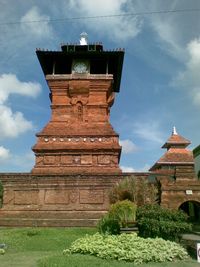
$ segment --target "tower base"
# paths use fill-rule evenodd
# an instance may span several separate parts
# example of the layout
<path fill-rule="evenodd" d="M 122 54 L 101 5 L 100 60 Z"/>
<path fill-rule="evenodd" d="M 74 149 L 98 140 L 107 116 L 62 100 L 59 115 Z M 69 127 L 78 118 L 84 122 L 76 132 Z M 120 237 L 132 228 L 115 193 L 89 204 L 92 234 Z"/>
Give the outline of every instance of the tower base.
<path fill-rule="evenodd" d="M 95 226 L 100 218 L 107 212 L 109 205 L 109 190 L 115 183 L 120 181 L 126 175 L 106 175 L 102 174 L 90 175 L 36 175 L 28 173 L 16 174 L 4 174 L 6 173 L 0 175 L 0 179 L 3 183 L 4 189 L 3 206 L 0 210 L 0 226 L 25 226 L 34 227 L 32 226 L 74 227 Z"/>

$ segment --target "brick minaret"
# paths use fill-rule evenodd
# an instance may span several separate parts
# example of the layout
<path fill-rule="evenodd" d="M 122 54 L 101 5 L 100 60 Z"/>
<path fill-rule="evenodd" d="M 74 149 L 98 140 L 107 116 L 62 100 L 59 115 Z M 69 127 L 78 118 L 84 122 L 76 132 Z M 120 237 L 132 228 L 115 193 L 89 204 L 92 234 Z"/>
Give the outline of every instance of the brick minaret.
<path fill-rule="evenodd" d="M 88 45 L 82 37 L 80 45 L 61 45 L 61 51 L 51 51 L 37 50 L 37 55 L 50 90 L 50 95 L 52 115 L 50 120 L 43 130 L 37 134 L 37 142 L 33 148 L 36 158 L 36 162 L 32 172 L 38 174 L 61 174 L 72 173 L 76 174 L 91 173 L 120 173 L 119 162 L 121 150 L 119 143 L 119 136 L 113 129 L 109 121 L 109 113 L 115 97 L 115 92 L 119 92 L 124 52 L 123 50 L 111 51 L 104 51 L 102 44 L 96 44 Z"/>
<path fill-rule="evenodd" d="M 162 174 L 171 175 L 171 179 L 172 178 L 176 180 L 190 179 L 194 179 L 195 175 L 194 170 L 194 160 L 192 151 L 188 150 L 187 147 L 190 143 L 190 141 L 178 134 L 175 127 L 174 126 L 172 133 L 172 134 L 166 142 L 162 147 L 162 148 L 166 148 L 167 150 L 163 156 L 151 167 L 150 171 L 156 172 Z"/>

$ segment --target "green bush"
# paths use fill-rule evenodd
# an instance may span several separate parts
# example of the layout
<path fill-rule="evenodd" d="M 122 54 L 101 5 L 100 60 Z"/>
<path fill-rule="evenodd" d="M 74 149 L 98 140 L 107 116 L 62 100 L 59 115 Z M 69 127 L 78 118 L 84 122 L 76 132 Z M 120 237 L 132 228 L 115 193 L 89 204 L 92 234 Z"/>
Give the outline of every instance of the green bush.
<path fill-rule="evenodd" d="M 154 219 L 156 218 L 160 220 L 166 220 L 183 222 L 187 222 L 188 218 L 187 214 L 180 210 L 173 210 L 165 208 L 162 207 L 158 205 L 153 205 L 147 204 L 140 207 L 137 210 L 137 220 L 141 218 L 147 217 L 150 218 Z"/>
<path fill-rule="evenodd" d="M 98 227 L 98 231 L 101 233 L 113 234 L 115 235 L 120 233 L 120 227 L 128 227 L 131 223 L 135 222 L 136 216 L 136 205 L 132 202 L 128 200 L 123 200 L 125 201 L 119 201 L 111 206 L 108 212 L 99 222 Z"/>
<path fill-rule="evenodd" d="M 102 218 L 101 219 L 98 224 L 98 230 L 100 233 L 107 234 L 115 235 L 120 234 L 120 225 L 118 221 L 118 220 L 112 218 L 108 215 L 106 215 Z"/>
<path fill-rule="evenodd" d="M 178 239 L 180 234 L 183 233 L 187 232 L 191 230 L 191 226 L 187 221 L 187 216 L 184 212 L 180 211 L 167 209 L 159 206 L 160 205 L 146 205 L 137 209 L 137 220 L 139 232 L 139 235 L 143 237 L 161 237 L 167 240 L 176 240 Z"/>
<path fill-rule="evenodd" d="M 188 258 L 188 255 L 185 249 L 176 243 L 170 241 L 166 241 L 160 238 L 152 239 L 145 239 L 137 236 L 137 234 L 122 234 L 117 236 L 111 235 L 101 235 L 98 233 L 94 235 L 87 235 L 86 237 L 78 239 L 74 242 L 72 244 L 70 248 L 63 251 L 63 254 L 66 255 L 72 253 L 90 254 L 104 259 L 112 259 L 119 260 L 130 261 L 136 264 L 146 263 L 151 262 L 164 262 L 169 261 L 184 260 Z"/>
<path fill-rule="evenodd" d="M 30 237 L 35 236 L 40 234 L 40 230 L 36 228 L 31 228 L 33 229 L 29 229 L 26 233 L 26 235 Z"/>
<path fill-rule="evenodd" d="M 123 200 L 125 201 L 119 201 L 112 205 L 111 206 L 109 212 L 109 216 L 115 220 L 117 220 L 119 223 L 121 227 L 127 227 L 131 222 L 135 222 L 136 218 L 136 212 L 137 206 L 132 202 L 128 200 Z"/>
<path fill-rule="evenodd" d="M 0 255 L 4 255 L 5 254 L 5 250 L 4 249 L 0 249 Z"/>

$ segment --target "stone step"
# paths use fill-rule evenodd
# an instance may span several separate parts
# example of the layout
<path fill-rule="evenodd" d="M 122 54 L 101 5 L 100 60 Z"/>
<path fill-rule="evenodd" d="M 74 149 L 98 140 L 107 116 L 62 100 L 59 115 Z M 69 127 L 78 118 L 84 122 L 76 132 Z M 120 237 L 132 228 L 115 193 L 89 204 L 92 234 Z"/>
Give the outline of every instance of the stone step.
<path fill-rule="evenodd" d="M 128 233 L 126 234 L 131 233 L 138 233 L 138 227 L 128 227 L 126 228 L 120 228 L 120 232 L 123 233 Z"/>
<path fill-rule="evenodd" d="M 55 218 L 49 219 L 50 218 L 46 219 L 26 218 L 19 218 L 15 217 L 17 218 L 0 218 L 0 227 L 94 227 L 97 225 L 98 221 L 98 219 L 59 219 Z"/>
<path fill-rule="evenodd" d="M 87 226 L 89 227 L 93 227 L 97 224 L 99 219 L 107 212 L 103 211 L 48 211 L 6 211 L 0 210 L 0 227 L 6 227 L 4 226 L 11 227 L 17 226 L 26 227 L 41 226 L 56 227 L 83 227 Z"/>
<path fill-rule="evenodd" d="M 18 218 L 27 219 L 31 218 L 40 219 L 55 219 L 53 218 L 60 219 L 98 219 L 105 215 L 106 211 L 46 211 L 20 211 L 5 211 L 1 210 L 0 213 L 0 219 L 7 218 Z"/>

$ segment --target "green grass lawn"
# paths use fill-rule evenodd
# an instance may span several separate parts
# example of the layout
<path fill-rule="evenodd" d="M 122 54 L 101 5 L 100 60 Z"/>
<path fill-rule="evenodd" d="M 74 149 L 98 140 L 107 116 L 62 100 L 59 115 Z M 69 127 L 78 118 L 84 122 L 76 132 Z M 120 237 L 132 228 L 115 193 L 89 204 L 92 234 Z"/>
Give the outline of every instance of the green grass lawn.
<path fill-rule="evenodd" d="M 67 267 L 65 266 L 74 267 L 93 267 L 97 266 L 106 267 L 130 267 L 134 265 L 132 263 L 102 260 L 93 256 L 73 254 L 74 255 L 63 256 L 62 253 L 63 249 L 69 247 L 72 241 L 87 234 L 92 234 L 96 232 L 96 229 L 88 228 L 13 228 L 0 228 L 0 243 L 5 243 L 8 247 L 5 255 L 0 255 L 0 267 Z M 199 267 L 199 264 L 194 260 L 190 260 L 186 262 L 166 263 L 159 264 L 153 263 L 140 265 L 140 267 Z"/>

